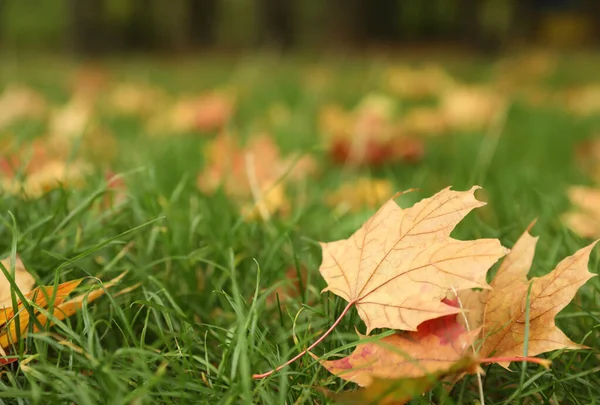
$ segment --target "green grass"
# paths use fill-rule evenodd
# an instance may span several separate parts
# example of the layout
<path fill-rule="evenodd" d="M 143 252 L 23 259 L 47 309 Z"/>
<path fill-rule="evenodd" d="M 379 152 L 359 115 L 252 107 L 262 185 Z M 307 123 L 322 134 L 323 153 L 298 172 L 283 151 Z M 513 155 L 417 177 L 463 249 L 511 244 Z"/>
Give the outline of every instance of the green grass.
<path fill-rule="evenodd" d="M 250 374 L 266 371 L 295 355 L 319 336 L 343 309 L 346 303 L 330 294 L 319 294 L 325 285 L 318 272 L 320 253 L 318 242 L 347 238 L 372 212 L 338 216 L 323 203 L 325 194 L 344 180 L 358 175 L 331 166 L 317 141 L 316 114 L 321 103 L 336 101 L 351 107 L 366 93 L 383 89 L 378 77 L 384 63 L 329 62 L 333 83 L 320 92 L 309 89 L 302 78 L 309 61 L 246 60 L 242 63 L 204 61 L 171 66 L 144 61 L 125 65 L 112 61 L 116 76 L 125 80 L 148 79 L 177 91 L 193 91 L 217 85 L 232 85 L 241 90 L 240 106 L 230 127 L 244 135 L 267 127 L 285 151 L 301 150 L 315 155 L 325 168 L 324 175 L 305 184 L 308 200 L 295 205 L 289 218 L 274 217 L 270 223 L 243 221 L 236 207 L 222 192 L 208 198 L 196 189 L 195 178 L 202 165 L 201 147 L 207 139 L 192 134 L 148 140 L 138 122 L 107 118 L 103 121 L 120 139 L 119 153 L 111 167 L 124 175 L 128 188 L 128 200 L 110 209 L 99 208 L 106 187 L 99 174 L 91 177 L 86 188 L 75 190 L 57 189 L 33 201 L 0 194 L 0 256 L 9 254 L 13 245 L 41 284 L 53 284 L 82 276 L 107 280 L 129 269 L 123 287 L 140 282 L 142 287 L 122 297 L 105 296 L 44 333 L 30 334 L 14 348 L 24 362 L 3 367 L 0 382 L 0 404 L 199 404 L 320 404 L 329 402 L 317 387 L 335 391 L 353 387 L 329 374 L 309 356 L 264 380 L 253 381 Z M 463 191 L 475 183 L 483 186 L 488 205 L 471 213 L 452 235 L 460 239 L 494 237 L 510 248 L 532 219 L 539 219 L 532 233 L 541 236 L 532 272 L 535 276 L 551 270 L 558 261 L 590 242 L 575 236 L 560 223 L 560 214 L 569 207 L 564 191 L 569 185 L 591 183 L 574 165 L 573 144 L 591 135 L 599 120 L 575 118 L 560 110 L 534 109 L 516 101 L 508 111 L 507 122 L 497 146 L 482 134 L 464 134 L 428 140 L 426 156 L 418 165 L 398 164 L 360 173 L 390 179 L 399 191 L 414 187 L 421 190 L 398 199 L 404 207 L 449 185 Z M 551 370 L 512 364 L 510 373 L 495 365 L 487 367 L 483 385 L 487 404 L 593 404 L 600 395 L 598 281 L 595 277 L 582 288 L 573 303 L 559 315 L 557 323 L 574 341 L 591 346 L 591 350 L 548 354 L 554 360 Z M 2 69 L 1 82 L 24 81 L 44 91 L 51 99 L 65 100 L 70 65 L 29 66 L 26 70 Z M 479 398 L 475 376 L 467 376 L 447 395 L 441 385 L 411 403 L 420 404 L 471 404 Z M 354 325 L 365 331 L 353 310 L 314 353 L 325 356 L 349 352 L 356 343 Z M 279 285 L 291 282 L 284 274 L 290 266 L 306 266 L 309 278 L 299 297 L 276 305 L 267 305 L 264 298 Z M 288 105 L 292 113 L 289 123 L 271 128 L 266 123 L 266 109 L 275 101 Z M 490 63 L 478 61 L 451 68 L 465 79 L 490 75 Z M 16 125 L 10 133 L 23 141 L 43 133 L 43 126 L 32 122 Z M 598 252 L 594 252 L 589 269 L 598 273 Z M 56 334 L 82 350 L 58 342 Z M 562 77 L 580 79 L 566 68 Z"/>

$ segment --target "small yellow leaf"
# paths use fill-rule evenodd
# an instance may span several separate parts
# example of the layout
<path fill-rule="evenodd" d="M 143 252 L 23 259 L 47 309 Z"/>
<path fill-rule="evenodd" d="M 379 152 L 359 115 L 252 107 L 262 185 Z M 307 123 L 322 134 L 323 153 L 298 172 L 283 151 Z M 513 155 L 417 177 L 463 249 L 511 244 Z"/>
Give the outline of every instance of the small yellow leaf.
<path fill-rule="evenodd" d="M 566 225 L 575 233 L 584 238 L 596 238 L 600 237 L 600 189 L 581 186 L 573 186 L 568 191 L 568 196 L 571 202 L 574 206 L 574 209 L 564 214 L 562 218 Z"/>
<path fill-rule="evenodd" d="M 15 283 L 23 295 L 28 294 L 36 281 L 27 270 L 19 257 L 17 255 L 14 265 L 15 272 L 14 277 Z M 1 318 L 4 307 L 8 307 L 12 306 L 12 301 L 11 286 L 9 282 L 6 278 L 3 271 L 0 274 L 0 323 L 2 323 Z M 10 258 L 0 260 L 0 262 L 9 273 L 11 272 L 11 262 Z"/>

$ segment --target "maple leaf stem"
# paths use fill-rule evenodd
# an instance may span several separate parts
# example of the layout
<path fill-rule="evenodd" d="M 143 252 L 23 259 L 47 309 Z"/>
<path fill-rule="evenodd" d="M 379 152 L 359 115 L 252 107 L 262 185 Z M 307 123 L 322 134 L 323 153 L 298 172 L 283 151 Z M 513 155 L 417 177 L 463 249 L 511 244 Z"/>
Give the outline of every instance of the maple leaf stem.
<path fill-rule="evenodd" d="M 311 350 L 323 341 L 335 328 L 341 321 L 348 311 L 355 305 L 356 301 L 350 301 L 336 320 L 326 332 L 317 340 L 307 348 L 291 359 L 277 367 L 267 372 L 260 374 L 254 374 L 252 379 L 261 379 L 266 377 L 278 371 L 291 364 L 300 358 Z"/>
<path fill-rule="evenodd" d="M 551 360 L 534 357 L 520 357 L 514 356 L 516 357 L 496 357 L 486 358 L 480 359 L 480 363 L 492 363 L 511 362 L 515 362 L 519 361 L 524 362 L 539 364 L 548 369 L 551 362 Z"/>

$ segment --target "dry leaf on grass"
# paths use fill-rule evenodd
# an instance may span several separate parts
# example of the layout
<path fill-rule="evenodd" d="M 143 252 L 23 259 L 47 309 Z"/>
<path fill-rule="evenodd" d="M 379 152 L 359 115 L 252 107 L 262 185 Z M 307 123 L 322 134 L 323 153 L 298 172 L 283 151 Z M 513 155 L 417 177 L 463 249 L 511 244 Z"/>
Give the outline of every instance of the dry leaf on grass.
<path fill-rule="evenodd" d="M 335 162 L 352 165 L 377 165 L 392 161 L 417 161 L 423 156 L 423 142 L 419 139 L 406 135 L 395 118 L 395 101 L 386 96 L 378 94 L 372 94 L 365 97 L 352 113 L 348 113 L 335 106 L 328 106 L 322 110 L 320 118 L 320 131 L 325 136 L 330 156 Z"/>
<path fill-rule="evenodd" d="M 427 321 L 420 324 L 415 332 L 403 332 L 382 338 L 370 337 L 368 343 L 359 343 L 353 353 L 339 360 L 321 361 L 320 363 L 330 372 L 341 378 L 358 384 L 363 387 L 370 386 L 375 380 L 382 379 L 416 378 L 425 376 L 445 370 L 464 357 L 479 334 L 479 330 L 467 331 L 464 326 L 457 322 L 457 315 L 450 315 Z M 444 300 L 448 305 L 457 306 L 455 302 Z M 365 335 L 360 338 L 365 339 Z"/>
<path fill-rule="evenodd" d="M 492 289 L 487 291 L 469 291 L 459 292 L 463 306 L 468 311 L 468 321 L 471 328 L 481 327 L 481 336 L 484 340 L 478 355 L 482 357 L 515 357 L 522 356 L 524 351 L 526 320 L 526 304 L 529 286 L 532 283 L 529 299 L 530 305 L 528 355 L 533 356 L 550 351 L 564 349 L 580 349 L 585 347 L 571 341 L 555 324 L 554 318 L 573 298 L 579 288 L 595 274 L 588 272 L 589 256 L 596 242 L 589 245 L 561 261 L 553 271 L 544 276 L 526 279 L 532 263 L 538 237 L 532 237 L 527 230 L 503 261 L 491 285 Z M 498 362 L 502 366 L 507 368 L 511 362 Z"/>
<path fill-rule="evenodd" d="M 306 287 L 308 273 L 306 267 L 302 266 L 297 270 L 295 266 L 291 266 L 285 273 L 286 282 L 278 287 L 270 294 L 266 298 L 266 303 L 269 305 L 273 305 L 277 303 L 277 300 L 284 303 L 295 299 L 301 296 L 301 287 Z M 300 280 L 298 277 L 298 272 L 300 275 Z"/>
<path fill-rule="evenodd" d="M 20 120 L 27 119 L 39 119 L 45 117 L 48 107 L 46 100 L 41 94 L 27 87 L 19 85 L 11 85 L 4 90 L 0 95 L 0 130 L 1 130 Z"/>
<path fill-rule="evenodd" d="M 167 96 L 162 90 L 148 85 L 132 83 L 120 83 L 112 88 L 106 100 L 106 107 L 109 112 L 116 115 L 138 117 L 145 117 L 158 112 L 163 108 L 167 102 Z"/>
<path fill-rule="evenodd" d="M 96 99 L 106 88 L 109 82 L 110 76 L 109 72 L 106 69 L 99 65 L 87 63 L 78 68 L 76 72 L 72 75 L 70 86 L 74 95 L 91 99 Z"/>
<path fill-rule="evenodd" d="M 496 74 L 496 78 L 495 82 L 503 89 L 509 91 L 519 91 L 520 88 L 533 85 L 539 88 L 540 81 L 545 79 L 552 75 L 556 70 L 558 63 L 557 55 L 552 53 L 541 51 L 531 51 L 524 54 L 502 60 L 495 65 Z"/>
<path fill-rule="evenodd" d="M 451 238 L 450 234 L 456 225 L 473 209 L 485 204 L 475 198 L 474 194 L 478 187 L 462 192 L 445 189 L 430 198 L 424 199 L 408 209 L 401 209 L 393 199 L 384 204 L 361 228 L 348 239 L 322 244 L 323 258 L 320 271 L 328 285 L 323 291 L 330 291 L 356 306 L 360 316 L 367 326 L 367 335 L 373 328 L 390 328 L 404 330 L 417 330 L 418 325 L 427 320 L 459 312 L 458 308 L 443 304 L 442 300 L 450 289 L 488 288 L 485 278 L 488 268 L 507 252 L 497 239 L 482 239 L 471 241 L 462 241 Z"/>
<path fill-rule="evenodd" d="M 243 213 L 256 217 L 259 213 L 263 216 L 278 212 L 286 212 L 289 207 L 284 185 L 280 180 L 284 175 L 286 180 L 302 180 L 314 171 L 316 166 L 310 157 L 295 159 L 291 157 L 284 159 L 280 156 L 279 150 L 272 137 L 265 134 L 252 137 L 243 148 L 237 144 L 237 140 L 231 135 L 221 134 L 208 145 L 205 150 L 206 168 L 198 175 L 197 184 L 203 192 L 212 193 L 221 186 L 227 194 L 245 205 Z"/>
<path fill-rule="evenodd" d="M 107 289 L 119 283 L 126 273 L 120 275 L 87 293 L 83 293 L 72 298 L 67 297 L 81 284 L 84 279 L 74 280 L 60 284 L 56 287 L 50 286 L 38 287 L 24 295 L 31 304 L 35 304 L 32 308 L 38 321 L 45 327 L 54 324 L 55 320 L 62 320 L 72 315 L 80 309 L 85 301 L 89 303 L 104 295 Z M 16 313 L 11 306 L 0 308 L 0 325 L 2 329 L 0 336 L 0 347 L 7 348 L 17 341 L 18 336 L 22 336 L 27 332 L 32 321 L 30 313 L 25 308 L 23 303 L 19 301 Z M 33 332 L 39 331 L 39 327 L 33 323 Z M 15 317 L 19 317 L 19 331 L 15 321 Z M 53 296 L 53 308 L 48 307 Z M 50 318 L 45 310 L 52 314 Z M 38 309 L 42 307 L 45 311 Z"/>
<path fill-rule="evenodd" d="M 443 94 L 440 104 L 440 109 L 447 125 L 451 130 L 458 131 L 472 131 L 485 129 L 493 119 L 504 106 L 505 102 L 504 98 L 490 88 L 471 86 L 462 86 L 454 88 Z"/>
<path fill-rule="evenodd" d="M 481 372 L 478 360 L 469 356 L 465 356 L 450 364 L 446 363 L 444 367 L 428 375 L 417 377 L 411 377 L 405 376 L 394 379 L 389 379 L 375 378 L 368 387 L 349 392 L 335 393 L 326 393 L 331 397 L 335 399 L 338 403 L 350 405 L 364 405 L 368 404 L 387 405 L 401 405 L 431 389 L 437 382 L 446 379 L 465 373 L 474 373 Z"/>
<path fill-rule="evenodd" d="M 379 206 L 389 199 L 393 194 L 393 186 L 387 179 L 375 179 L 368 177 L 359 177 L 357 179 L 345 182 L 341 186 L 326 197 L 327 204 L 339 212 L 356 212 L 366 208 L 373 209 Z"/>
<path fill-rule="evenodd" d="M 20 258 L 17 255 L 14 265 L 15 272 L 14 276 L 14 280 L 21 293 L 26 294 L 30 292 L 35 282 L 34 278 L 32 276 L 26 269 Z M 12 288 L 3 271 L 0 274 L 0 308 L 12 305 L 12 293 L 11 295 Z M 12 263 L 10 258 L 0 260 L 0 262 L 9 273 L 11 273 L 11 267 Z"/>
<path fill-rule="evenodd" d="M 49 137 L 57 142 L 62 141 L 67 141 L 69 150 L 73 141 L 83 136 L 91 123 L 94 112 L 94 103 L 86 97 L 73 97 L 68 103 L 54 111 L 50 119 L 48 131 L 49 131 Z"/>
<path fill-rule="evenodd" d="M 391 91 L 402 98 L 409 99 L 419 99 L 436 96 L 454 86 L 454 80 L 444 70 L 437 66 L 431 65 L 420 68 L 413 68 L 405 66 L 392 69 L 388 72 L 388 85 Z"/>
<path fill-rule="evenodd" d="M 575 151 L 575 159 L 578 166 L 581 170 L 593 178 L 596 183 L 600 183 L 600 134 L 596 134 L 595 138 L 586 140 L 577 145 Z"/>
<path fill-rule="evenodd" d="M 446 120 L 444 114 L 439 109 L 431 107 L 417 107 L 409 110 L 407 112 L 402 118 L 401 123 L 402 128 L 408 133 L 419 135 L 429 136 L 442 134 L 446 132 L 447 128 Z"/>
<path fill-rule="evenodd" d="M 50 160 L 41 165 L 39 169 L 27 175 L 24 181 L 22 182 L 12 177 L 0 177 L 0 191 L 29 198 L 36 198 L 62 185 L 70 187 L 78 187 L 84 184 L 85 180 L 85 176 L 89 173 L 89 167 L 81 162 L 74 162 L 69 164 L 61 160 Z"/>
<path fill-rule="evenodd" d="M 568 90 L 565 95 L 566 109 L 577 116 L 588 116 L 598 114 L 600 114 L 600 84 L 591 84 Z"/>
<path fill-rule="evenodd" d="M 234 97 L 225 93 L 213 92 L 197 96 L 180 98 L 149 122 L 148 127 L 150 132 L 155 133 L 171 133 L 196 131 L 207 132 L 213 132 L 223 129 L 229 121 L 234 112 L 235 102 Z"/>
<path fill-rule="evenodd" d="M 235 100 L 232 96 L 224 93 L 212 92 L 201 96 L 195 100 L 194 105 L 196 111 L 195 124 L 197 129 L 206 132 L 221 130 L 229 121 L 234 112 Z"/>
<path fill-rule="evenodd" d="M 566 225 L 574 232 L 584 238 L 600 238 L 600 189 L 581 186 L 571 186 L 568 191 L 568 196 L 571 203 L 575 208 L 564 214 L 562 218 Z"/>

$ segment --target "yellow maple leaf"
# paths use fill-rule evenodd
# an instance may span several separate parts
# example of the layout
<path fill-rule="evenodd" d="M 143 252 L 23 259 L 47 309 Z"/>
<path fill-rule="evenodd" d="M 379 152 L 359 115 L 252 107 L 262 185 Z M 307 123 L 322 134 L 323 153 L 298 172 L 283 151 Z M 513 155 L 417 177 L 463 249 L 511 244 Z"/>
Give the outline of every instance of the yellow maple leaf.
<path fill-rule="evenodd" d="M 420 68 L 415 68 L 407 66 L 401 66 L 390 69 L 388 73 L 388 85 L 391 91 L 403 98 L 410 99 L 420 99 L 438 95 L 445 90 L 454 86 L 454 79 L 439 66 L 430 65 Z"/>
<path fill-rule="evenodd" d="M 408 209 L 401 209 L 393 199 L 384 204 L 363 226 L 348 239 L 322 244 L 323 258 L 320 271 L 328 285 L 323 291 L 330 291 L 349 302 L 348 306 L 356 306 L 360 316 L 367 326 L 367 335 L 373 328 L 390 328 L 404 330 L 416 330 L 418 325 L 427 320 L 459 312 L 459 308 L 441 303 L 450 289 L 488 288 L 485 278 L 488 268 L 507 252 L 497 239 L 482 239 L 471 241 L 462 241 L 451 238 L 450 234 L 456 225 L 473 209 L 486 204 L 475 198 L 474 193 L 478 186 L 463 192 L 445 189 L 430 198 L 424 199 Z"/>
<path fill-rule="evenodd" d="M 26 269 L 21 259 L 17 255 L 14 265 L 15 272 L 14 277 L 15 282 L 21 293 L 26 294 L 30 292 L 35 282 L 34 278 L 31 275 Z M 10 284 L 3 271 L 0 274 L 0 308 L 11 305 L 12 298 L 11 293 L 12 289 Z M 11 272 L 12 263 L 10 258 L 0 260 L 0 262 L 9 273 Z"/>
<path fill-rule="evenodd" d="M 0 95 L 0 129 L 4 129 L 20 119 L 42 118 L 46 115 L 48 108 L 45 98 L 37 92 L 27 87 L 20 85 L 12 84 L 5 89 Z"/>
<path fill-rule="evenodd" d="M 509 357 L 523 356 L 525 341 L 526 315 L 526 302 L 530 284 L 532 284 L 529 299 L 530 306 L 529 323 L 528 356 L 533 356 L 550 351 L 562 349 L 580 349 L 585 347 L 571 341 L 555 324 L 554 318 L 572 299 L 579 288 L 595 274 L 588 272 L 589 256 L 596 242 L 589 245 L 561 261 L 553 271 L 544 276 L 527 279 L 527 275 L 532 263 L 538 238 L 532 236 L 526 231 L 503 261 L 494 279 L 491 283 L 492 291 L 467 291 L 459 292 L 463 306 L 468 312 L 469 327 L 481 327 L 481 337 L 485 339 L 479 352 L 480 356 Z M 500 365 L 507 368 L 511 362 L 499 361 Z"/>
<path fill-rule="evenodd" d="M 343 212 L 348 211 L 355 212 L 365 208 L 373 209 L 382 204 L 393 194 L 393 186 L 387 179 L 375 179 L 367 177 L 359 177 L 357 179 L 343 183 L 339 188 L 327 196 L 326 201 L 328 205 L 337 210 Z"/>
<path fill-rule="evenodd" d="M 504 98 L 492 89 L 484 87 L 468 86 L 459 86 L 445 93 L 441 99 L 440 108 L 445 120 L 446 125 L 451 129 L 458 131 L 471 131 L 484 129 L 493 119 L 504 106 L 505 102 Z"/>
<path fill-rule="evenodd" d="M 586 116 L 595 115 L 600 113 L 600 84 L 591 84 L 567 90 L 564 99 L 566 102 L 566 109 L 576 116 Z"/>
<path fill-rule="evenodd" d="M 568 195 L 570 201 L 574 208 L 562 216 L 564 223 L 575 233 L 584 238 L 600 238 L 600 189 L 581 186 L 574 186 L 569 188 Z"/>
<path fill-rule="evenodd" d="M 161 89 L 145 84 L 127 82 L 117 84 L 112 88 L 105 101 L 107 110 L 115 115 L 144 117 L 158 112 L 163 108 L 167 100 L 167 96 Z"/>
<path fill-rule="evenodd" d="M 417 107 L 411 109 L 402 117 L 401 126 L 407 133 L 412 134 L 430 136 L 438 135 L 446 132 L 447 128 L 446 119 L 443 113 L 440 109 L 432 107 Z"/>

